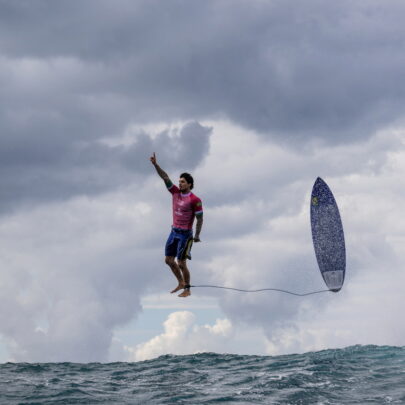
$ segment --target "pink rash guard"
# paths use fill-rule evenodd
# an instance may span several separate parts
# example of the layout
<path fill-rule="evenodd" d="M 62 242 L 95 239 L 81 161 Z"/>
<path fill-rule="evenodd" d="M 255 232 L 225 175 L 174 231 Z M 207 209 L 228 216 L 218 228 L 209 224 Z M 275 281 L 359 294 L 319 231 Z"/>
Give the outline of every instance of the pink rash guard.
<path fill-rule="evenodd" d="M 200 199 L 195 195 L 191 192 L 184 194 L 181 193 L 178 187 L 172 184 L 167 188 L 172 195 L 173 219 L 173 227 L 188 230 L 192 229 L 195 216 L 203 213 L 202 203 Z"/>

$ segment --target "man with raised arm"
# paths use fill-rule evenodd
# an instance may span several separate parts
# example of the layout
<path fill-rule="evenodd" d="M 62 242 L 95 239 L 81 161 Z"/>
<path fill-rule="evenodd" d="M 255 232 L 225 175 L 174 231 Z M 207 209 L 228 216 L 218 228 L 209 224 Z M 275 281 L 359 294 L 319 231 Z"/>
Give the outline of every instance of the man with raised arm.
<path fill-rule="evenodd" d="M 181 173 L 179 180 L 179 186 L 174 185 L 165 171 L 163 171 L 157 163 L 156 156 L 154 152 L 150 159 L 156 170 L 159 175 L 164 181 L 168 190 L 172 195 L 173 219 L 172 229 L 165 246 L 165 263 L 170 267 L 178 282 L 178 286 L 170 292 L 174 293 L 182 289 L 185 290 L 177 296 L 182 297 L 186 297 L 191 295 L 190 288 L 190 273 L 187 267 L 186 260 L 191 259 L 190 252 L 193 241 L 200 242 L 200 234 L 203 222 L 203 212 L 201 200 L 194 194 L 190 191 L 193 189 L 194 183 L 192 176 L 188 173 Z M 197 218 L 196 231 L 193 238 L 193 224 L 195 216 Z"/>

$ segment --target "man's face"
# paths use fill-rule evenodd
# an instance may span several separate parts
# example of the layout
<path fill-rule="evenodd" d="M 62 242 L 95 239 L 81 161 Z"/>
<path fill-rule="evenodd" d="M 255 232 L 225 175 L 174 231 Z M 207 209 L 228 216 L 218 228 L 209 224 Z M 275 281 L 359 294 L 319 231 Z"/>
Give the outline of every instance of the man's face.
<path fill-rule="evenodd" d="M 180 178 L 179 181 L 179 190 L 181 191 L 185 191 L 190 190 L 190 188 L 191 184 L 187 183 L 187 182 L 184 178 Z"/>

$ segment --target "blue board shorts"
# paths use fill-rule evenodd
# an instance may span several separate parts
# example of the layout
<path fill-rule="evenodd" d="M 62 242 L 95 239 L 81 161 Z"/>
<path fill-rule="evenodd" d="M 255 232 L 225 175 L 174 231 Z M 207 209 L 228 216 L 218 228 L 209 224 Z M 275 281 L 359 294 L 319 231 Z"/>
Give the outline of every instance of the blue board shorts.
<path fill-rule="evenodd" d="M 192 230 L 187 230 L 176 228 L 172 228 L 171 232 L 166 243 L 165 250 L 165 256 L 176 257 L 180 260 L 191 259 L 190 253 L 193 241 L 193 235 Z"/>

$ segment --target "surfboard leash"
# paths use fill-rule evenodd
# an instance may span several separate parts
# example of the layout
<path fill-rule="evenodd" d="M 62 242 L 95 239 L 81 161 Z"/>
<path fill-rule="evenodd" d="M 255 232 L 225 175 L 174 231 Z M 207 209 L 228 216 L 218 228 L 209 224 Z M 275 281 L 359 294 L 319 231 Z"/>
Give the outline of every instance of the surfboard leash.
<path fill-rule="evenodd" d="M 296 296 L 305 296 L 326 292 L 332 292 L 332 290 L 327 289 L 321 290 L 305 293 L 297 293 L 281 289 L 273 288 L 267 288 L 251 290 L 235 288 L 231 287 L 224 286 L 208 285 L 190 285 L 191 288 L 213 288 L 230 290 L 242 292 L 253 293 L 265 291 L 275 291 L 284 293 Z"/>

